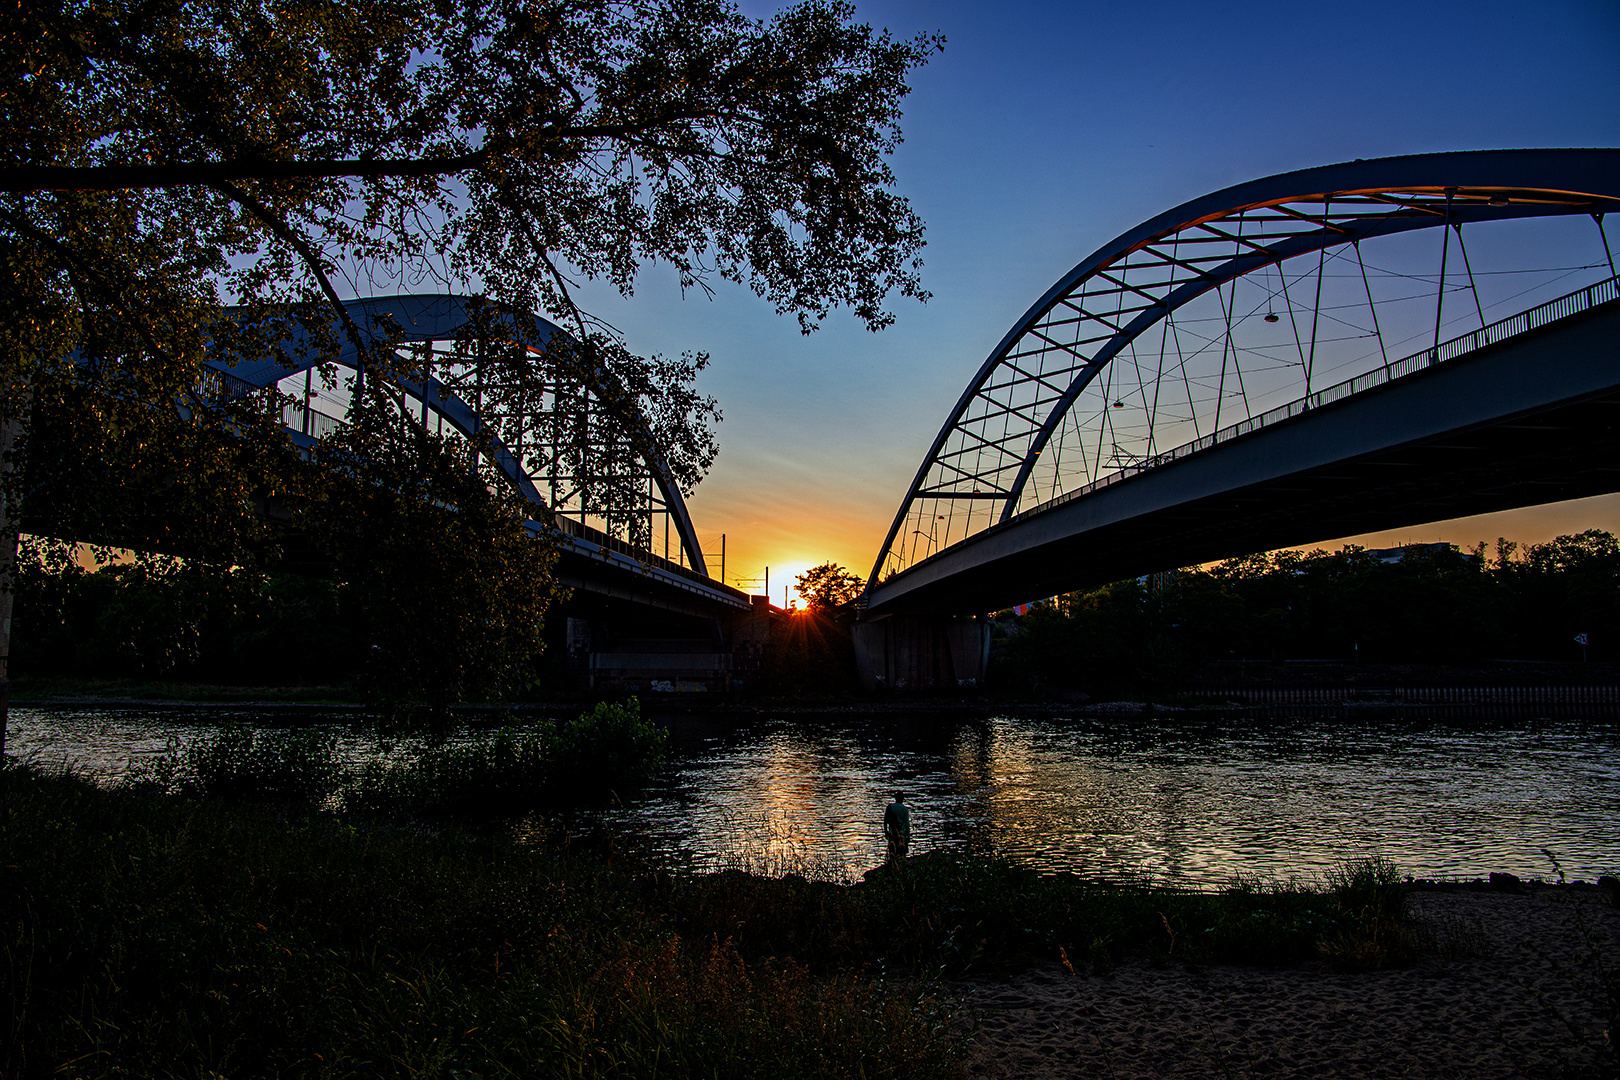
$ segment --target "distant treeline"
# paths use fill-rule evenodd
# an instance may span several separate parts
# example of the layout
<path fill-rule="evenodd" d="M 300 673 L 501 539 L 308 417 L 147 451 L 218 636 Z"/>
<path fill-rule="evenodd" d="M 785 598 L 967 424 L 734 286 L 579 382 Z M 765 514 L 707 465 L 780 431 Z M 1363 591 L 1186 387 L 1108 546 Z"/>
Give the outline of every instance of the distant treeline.
<path fill-rule="evenodd" d="M 1576 635 L 1586 635 L 1585 657 L 1595 662 L 1620 660 L 1620 541 L 1608 531 L 1591 530 L 1524 547 L 1504 539 L 1466 552 L 1448 544 L 1409 547 L 1395 559 L 1352 546 L 1336 553 L 1283 551 L 1236 558 L 1207 569 L 1186 569 L 1067 594 L 1031 608 L 1021 616 L 1006 611 L 999 615 L 991 679 L 1007 688 L 1027 690 L 1056 685 L 1093 691 L 1172 684 L 1234 661 L 1329 660 L 1392 664 L 1468 664 L 1500 659 L 1579 662 L 1584 656 Z"/>
<path fill-rule="evenodd" d="M 62 546 L 37 545 L 19 564 L 11 673 L 21 679 L 69 676 L 91 679 L 146 679 L 248 686 L 358 686 L 377 681 L 378 654 L 410 629 L 380 626 L 376 606 L 361 589 L 327 578 L 221 566 L 157 556 L 90 569 L 65 556 Z M 747 690 L 764 694 L 837 695 L 854 693 L 854 660 L 848 624 L 854 610 L 848 605 L 777 615 L 759 655 L 743 674 Z M 555 641 L 534 663 L 531 691 L 572 690 L 575 680 L 566 669 L 566 650 Z M 413 633 L 429 642 L 444 629 L 432 620 L 404 620 L 419 623 Z"/>
<path fill-rule="evenodd" d="M 347 683 L 362 670 L 369 645 L 364 619 L 332 580 L 296 575 L 261 574 L 240 569 L 186 564 L 176 559 L 154 557 L 87 570 L 77 564 L 24 558 L 19 568 L 13 627 L 12 671 L 15 677 L 61 676 L 194 679 L 211 682 L 270 685 Z"/>

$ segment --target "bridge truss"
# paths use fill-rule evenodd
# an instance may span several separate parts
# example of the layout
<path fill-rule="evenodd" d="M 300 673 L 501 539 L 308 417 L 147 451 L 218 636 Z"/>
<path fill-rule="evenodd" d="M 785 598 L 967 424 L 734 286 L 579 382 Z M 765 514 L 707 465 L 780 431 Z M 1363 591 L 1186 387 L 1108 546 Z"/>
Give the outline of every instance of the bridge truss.
<path fill-rule="evenodd" d="M 1424 352 L 1439 360 L 1444 341 L 1498 324 L 1503 316 L 1615 277 L 1615 259 L 1603 216 L 1620 207 L 1620 149 L 1482 151 L 1363 160 L 1260 179 L 1193 200 L 1131 230 L 1092 254 L 1057 282 L 1006 334 L 970 381 L 919 467 L 875 563 L 868 589 L 995 525 L 1162 462 L 1287 409 L 1307 407 L 1324 388 L 1394 374 Z"/>
<path fill-rule="evenodd" d="M 536 507 L 534 527 L 555 527 L 578 546 L 600 549 L 600 556 L 657 565 L 662 572 L 712 585 L 682 494 L 634 397 L 608 371 L 582 370 L 580 354 L 563 331 L 538 317 L 505 313 L 491 305 L 459 296 L 409 295 L 349 301 L 344 305 L 354 324 L 397 359 L 386 395 L 398 409 L 437 434 L 450 433 L 473 442 L 516 491 Z M 282 420 L 294 441 L 307 446 L 347 425 L 364 359 L 350 340 L 322 350 L 293 322 L 275 358 L 247 362 L 207 361 L 228 392 L 277 391 L 282 396 Z"/>

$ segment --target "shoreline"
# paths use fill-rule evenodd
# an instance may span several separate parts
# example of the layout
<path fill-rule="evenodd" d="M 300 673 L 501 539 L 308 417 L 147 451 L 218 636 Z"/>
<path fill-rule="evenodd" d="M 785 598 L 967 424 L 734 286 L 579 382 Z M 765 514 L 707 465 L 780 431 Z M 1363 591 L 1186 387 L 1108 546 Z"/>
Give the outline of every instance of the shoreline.
<path fill-rule="evenodd" d="M 1359 700 L 1190 704 L 1135 700 L 1072 702 L 1046 700 L 978 698 L 917 698 L 817 703 L 727 698 L 723 696 L 638 694 L 649 716 L 706 716 L 744 718 L 771 716 L 814 717 L 950 716 L 985 719 L 1008 715 L 1046 719 L 1177 719 L 1195 721 L 1272 720 L 1306 716 L 1332 716 L 1370 720 L 1528 720 L 1549 719 L 1620 720 L 1620 702 L 1551 700 L 1443 701 Z M 59 711 L 141 709 L 187 712 L 251 711 L 287 714 L 347 714 L 359 717 L 377 712 L 371 705 L 352 701 L 297 701 L 245 698 L 208 699 L 64 694 L 11 698 L 8 708 Z M 622 695 L 594 698 L 506 704 L 471 703 L 448 706 L 449 713 L 474 718 L 543 718 L 579 712 L 598 700 L 622 700 Z"/>

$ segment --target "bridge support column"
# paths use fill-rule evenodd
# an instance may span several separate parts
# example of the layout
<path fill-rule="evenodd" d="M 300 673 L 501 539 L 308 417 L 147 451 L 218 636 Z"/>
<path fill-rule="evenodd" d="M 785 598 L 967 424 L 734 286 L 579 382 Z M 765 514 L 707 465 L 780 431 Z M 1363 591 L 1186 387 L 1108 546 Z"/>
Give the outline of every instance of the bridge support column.
<path fill-rule="evenodd" d="M 983 683 L 989 657 L 990 623 L 977 619 L 952 619 L 897 615 L 857 623 L 852 629 L 859 681 L 864 689 L 921 690 L 976 687 Z"/>

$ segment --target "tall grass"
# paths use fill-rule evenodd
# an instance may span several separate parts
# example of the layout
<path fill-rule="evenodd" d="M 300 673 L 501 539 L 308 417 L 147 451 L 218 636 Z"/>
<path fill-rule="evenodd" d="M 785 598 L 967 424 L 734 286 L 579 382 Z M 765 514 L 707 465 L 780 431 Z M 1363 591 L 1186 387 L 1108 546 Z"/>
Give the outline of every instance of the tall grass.
<path fill-rule="evenodd" d="M 12 765 L 0 767 L 0 1076 L 116 1077 L 795 1076 L 934 1077 L 952 1074 L 963 1043 L 938 977 L 1044 961 L 1103 970 L 1132 953 L 1163 964 L 1324 962 L 1349 969 L 1404 963 L 1414 955 L 1404 889 L 1387 861 L 1360 860 L 1315 885 L 1244 882 L 1218 894 L 1037 873 L 999 860 L 937 851 L 848 884 L 830 875 L 672 872 L 491 824 L 541 802 L 642 781 L 662 753 L 662 736 L 630 708 L 602 707 L 568 727 L 501 731 L 437 746 L 344 780 L 329 735 L 227 732 L 114 791 Z M 400 826 L 427 815 L 447 825 L 434 831 Z M 776 870 L 807 869 L 791 857 Z"/>
<path fill-rule="evenodd" d="M 214 802 L 99 789 L 69 777 L 47 777 L 13 766 L 0 770 L 0 946 L 5 958 L 0 999 L 0 1075 L 81 1077 L 762 1076 L 934 1077 L 948 1074 L 958 1048 L 945 1007 L 927 992 L 889 987 L 855 972 L 822 979 L 792 960 L 753 960 L 724 936 L 681 934 L 635 880 L 589 857 L 526 847 L 494 835 L 435 838 L 419 831 L 347 825 L 329 816 L 271 817 Z"/>
<path fill-rule="evenodd" d="M 144 764 L 132 773 L 129 785 L 152 793 L 173 792 L 229 803 L 266 803 L 307 811 L 327 804 L 372 819 L 429 819 L 465 823 L 516 818 L 543 806 L 599 804 L 627 796 L 651 780 L 663 766 L 668 731 L 644 718 L 634 697 L 621 705 L 603 702 L 573 721 L 467 732 L 454 739 L 423 739 L 398 745 L 388 754 L 355 766 L 339 760 L 336 736 L 327 728 L 276 729 L 242 725 L 228 728 L 181 751 Z"/>

